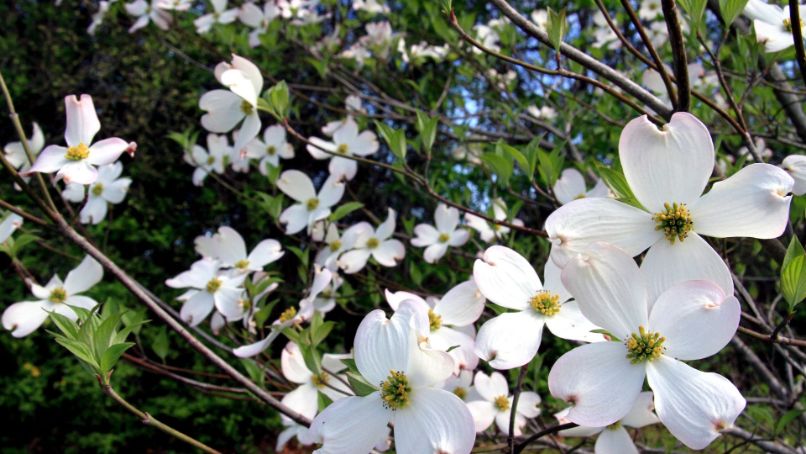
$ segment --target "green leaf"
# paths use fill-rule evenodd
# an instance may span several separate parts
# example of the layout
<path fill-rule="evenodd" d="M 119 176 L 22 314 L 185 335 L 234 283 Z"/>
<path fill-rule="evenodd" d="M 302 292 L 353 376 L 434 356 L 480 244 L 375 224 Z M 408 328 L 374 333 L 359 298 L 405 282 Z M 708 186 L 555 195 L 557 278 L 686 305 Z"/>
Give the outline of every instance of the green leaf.
<path fill-rule="evenodd" d="M 403 131 L 395 129 L 381 122 L 375 121 L 376 127 L 394 155 L 404 161 L 407 153 L 407 146 L 405 134 Z"/>
<path fill-rule="evenodd" d="M 288 116 L 289 108 L 289 92 L 288 87 L 285 81 L 281 81 L 276 84 L 267 90 L 264 96 L 266 103 L 258 102 L 258 108 L 262 110 L 266 110 L 275 117 L 278 121 L 282 121 Z"/>
<path fill-rule="evenodd" d="M 549 187 L 553 186 L 561 174 L 562 168 L 564 165 L 564 159 L 561 153 L 562 147 L 557 145 L 550 153 L 539 149 L 537 150 L 538 166 L 538 171 L 544 183 Z"/>
<path fill-rule="evenodd" d="M 438 123 L 438 118 L 430 116 L 420 111 L 416 112 L 417 119 L 416 126 L 419 133 L 422 146 L 425 148 L 426 152 L 430 154 L 436 135 Z"/>
<path fill-rule="evenodd" d="M 678 0 L 678 3 L 688 15 L 689 21 L 689 27 L 692 35 L 694 35 L 702 28 L 705 9 L 707 5 L 707 0 Z"/>
<path fill-rule="evenodd" d="M 719 0 L 719 5 L 721 14 L 726 26 L 730 26 L 739 14 L 743 11 L 745 7 L 749 0 Z"/>
<path fill-rule="evenodd" d="M 568 27 L 565 10 L 558 12 L 554 11 L 552 8 L 548 8 L 548 20 L 546 25 L 548 37 L 550 42 L 556 51 L 559 51 L 563 39 L 567 31 Z"/>
<path fill-rule="evenodd" d="M 639 208 L 643 208 L 634 195 L 622 172 L 608 167 L 599 166 L 597 170 L 599 175 L 615 195 L 618 200 L 628 204 Z"/>
<path fill-rule="evenodd" d="M 323 393 L 322 392 L 318 392 L 317 394 L 318 410 L 320 412 L 326 408 L 331 404 L 333 403 L 332 399 Z"/>
<path fill-rule="evenodd" d="M 617 342 L 621 342 L 621 339 L 614 335 L 609 331 L 605 329 L 594 329 L 589 332 L 605 335 L 611 338 L 612 340 Z"/>
<path fill-rule="evenodd" d="M 59 329 L 63 333 L 66 338 L 72 339 L 76 339 L 78 336 L 78 325 L 73 321 L 67 317 L 56 312 L 52 311 L 49 315 L 50 318 Z"/>
<path fill-rule="evenodd" d="M 481 155 L 481 160 L 491 168 L 495 174 L 500 177 L 500 183 L 507 186 L 508 184 L 513 172 L 513 168 L 514 162 L 496 153 L 489 152 Z"/>
<path fill-rule="evenodd" d="M 321 374 L 321 359 L 317 353 L 315 347 L 311 345 L 307 345 L 303 343 L 298 344 L 306 366 L 308 369 L 316 374 Z"/>
<path fill-rule="evenodd" d="M 775 425 L 773 433 L 774 436 L 778 436 L 793 420 L 801 415 L 805 411 L 801 409 L 791 409 L 781 416 L 781 417 Z"/>
<path fill-rule="evenodd" d="M 336 222 L 340 220 L 346 216 L 350 213 L 363 207 L 365 205 L 360 202 L 350 202 L 344 204 L 340 206 L 330 215 L 329 220 L 332 222 Z"/>
<path fill-rule="evenodd" d="M 151 347 L 155 354 L 164 362 L 166 359 L 169 352 L 169 339 L 166 327 L 161 327 L 154 339 Z"/>
<path fill-rule="evenodd" d="M 798 236 L 793 235 L 788 247 L 783 261 L 782 268 L 784 268 L 790 263 L 793 258 L 800 256 L 806 255 L 806 251 L 804 251 L 804 248 L 797 237 Z"/>
<path fill-rule="evenodd" d="M 781 291 L 785 299 L 789 304 L 790 313 L 806 296 L 806 255 L 801 255 L 793 258 L 782 268 L 781 277 Z"/>
<path fill-rule="evenodd" d="M 349 371 L 346 375 L 349 383 L 356 395 L 357 396 L 365 396 L 377 391 L 377 389 L 365 381 L 360 375 L 350 372 Z"/>
<path fill-rule="evenodd" d="M 530 164 L 526 156 L 519 150 L 501 141 L 496 144 L 497 149 L 507 153 L 512 156 L 515 161 L 523 171 L 523 172 L 531 177 L 530 168 Z"/>
<path fill-rule="evenodd" d="M 96 358 L 101 358 L 103 354 L 111 344 L 111 342 L 114 332 L 120 321 L 119 315 L 109 314 L 104 313 L 105 319 L 103 317 L 97 328 L 92 334 L 93 345 Z"/>
<path fill-rule="evenodd" d="M 317 345 L 321 343 L 329 334 L 332 330 L 335 325 L 334 321 L 328 321 L 323 323 L 314 330 L 311 331 L 311 340 L 313 345 Z"/>
<path fill-rule="evenodd" d="M 100 358 L 100 371 L 102 375 L 104 375 L 114 368 L 118 361 L 125 351 L 136 344 L 132 342 L 125 342 L 123 343 L 115 344 L 108 347 L 103 353 Z"/>

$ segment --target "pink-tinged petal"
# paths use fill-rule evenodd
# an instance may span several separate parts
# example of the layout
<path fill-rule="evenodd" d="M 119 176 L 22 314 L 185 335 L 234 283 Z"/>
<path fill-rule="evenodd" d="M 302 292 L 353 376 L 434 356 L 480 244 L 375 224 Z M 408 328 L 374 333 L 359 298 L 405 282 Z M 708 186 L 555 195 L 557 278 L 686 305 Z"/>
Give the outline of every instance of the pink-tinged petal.
<path fill-rule="evenodd" d="M 542 289 L 542 284 L 533 267 L 525 258 L 513 250 L 503 246 L 492 246 L 485 251 L 482 259 L 475 261 L 473 275 L 476 284 L 483 295 L 492 302 L 508 308 L 520 310 L 527 308 L 531 297 Z"/>
<path fill-rule="evenodd" d="M 85 185 L 93 184 L 97 178 L 97 169 L 86 162 L 88 160 L 83 160 L 81 161 L 71 161 L 66 164 L 57 172 L 56 177 L 64 179 L 65 183 L 75 183 Z"/>
<path fill-rule="evenodd" d="M 794 182 L 793 178 L 783 170 L 773 165 L 757 163 L 745 167 L 729 178 L 714 184 L 710 191 L 690 207 L 691 215 L 694 221 L 694 229 L 698 234 L 721 238 L 743 236 L 764 239 L 776 238 L 783 233 L 789 219 L 789 209 Z"/>
<path fill-rule="evenodd" d="M 663 237 L 662 233 L 655 230 L 656 224 L 649 213 L 613 199 L 605 198 L 583 198 L 564 205 L 552 213 L 546 220 L 545 227 L 552 245 L 552 258 L 560 267 L 564 267 L 569 257 L 577 253 L 584 253 L 593 243 L 606 242 L 622 249 L 632 256 L 636 256 Z"/>
<path fill-rule="evenodd" d="M 482 325 L 476 337 L 476 353 L 479 358 L 488 362 L 490 366 L 496 369 L 509 369 L 522 366 L 532 360 L 537 353 L 541 342 L 544 319 L 537 316 L 535 312 L 529 309 L 521 312 L 504 313 L 489 320 Z"/>
<path fill-rule="evenodd" d="M 682 360 L 695 360 L 705 358 L 718 353 L 731 339 L 738 328 L 741 311 L 739 302 L 732 294 L 726 295 L 721 288 L 709 281 L 686 281 L 670 288 L 661 295 L 652 309 L 648 326 L 666 338 L 664 345 L 666 349 L 665 354 Z"/>
<path fill-rule="evenodd" d="M 692 233 L 682 242 L 677 241 L 673 244 L 664 239 L 652 246 L 645 256 L 641 266 L 641 273 L 647 286 L 649 308 L 651 308 L 662 292 L 679 283 L 690 280 L 709 280 L 720 286 L 726 294 L 733 294 L 734 288 L 730 270 L 716 251 L 699 235 Z"/>
<path fill-rule="evenodd" d="M 444 256 L 448 248 L 447 244 L 443 243 L 438 243 L 428 246 L 425 250 L 423 256 L 426 262 L 431 264 L 435 263 Z"/>
<path fill-rule="evenodd" d="M 509 396 L 509 387 L 506 379 L 500 372 L 493 372 L 489 375 L 488 375 L 480 371 L 475 374 L 474 382 L 476 390 L 484 399 L 491 402 L 495 401 L 498 396 Z"/>
<path fill-rule="evenodd" d="M 214 307 L 214 299 L 212 295 L 204 291 L 199 291 L 192 296 L 189 300 L 185 302 L 180 310 L 180 318 L 191 326 L 196 326 L 202 322 L 210 313 Z"/>
<path fill-rule="evenodd" d="M 67 274 L 64 284 L 64 288 L 69 295 L 73 295 L 81 293 L 89 289 L 101 281 L 103 274 L 103 267 L 94 259 L 91 256 L 87 255 L 78 266 Z"/>
<path fill-rule="evenodd" d="M 36 330 L 48 318 L 48 312 L 43 308 L 44 301 L 26 301 L 12 304 L 5 309 L 2 315 L 2 324 L 5 329 L 12 331 L 12 337 L 19 338 L 26 336 Z"/>
<path fill-rule="evenodd" d="M 448 291 L 434 306 L 434 312 L 441 316 L 443 324 L 462 327 L 461 326 L 470 325 L 476 321 L 484 310 L 485 298 L 472 279 L 457 285 Z"/>
<path fill-rule="evenodd" d="M 453 373 L 459 373 L 460 369 L 474 370 L 478 364 L 479 360 L 474 351 L 475 347 L 474 339 L 466 333 L 451 328 L 444 325 L 437 330 L 430 333 L 429 339 L 431 347 L 440 351 L 446 351 L 450 349 L 448 353 L 453 360 Z"/>
<path fill-rule="evenodd" d="M 637 265 L 631 257 L 621 250 L 610 245 L 600 243 L 591 248 L 588 255 L 580 256 L 569 262 L 562 272 L 562 280 L 566 288 L 574 295 L 583 315 L 593 323 L 608 330 L 619 338 L 625 339 L 640 326 L 646 326 L 648 319 L 648 311 L 645 286 Z"/>
<path fill-rule="evenodd" d="M 82 143 L 88 146 L 92 143 L 92 139 L 100 129 L 100 123 L 91 96 L 86 94 L 82 94 L 80 100 L 74 95 L 65 96 L 66 123 L 65 138 L 68 146 L 76 146 Z"/>
<path fill-rule="evenodd" d="M 393 239 L 384 241 L 377 247 L 371 250 L 372 256 L 380 265 L 388 267 L 395 267 L 405 256 L 405 247 L 402 242 Z"/>
<path fill-rule="evenodd" d="M 23 173 L 23 175 L 28 175 L 34 172 L 49 173 L 55 172 L 62 168 L 65 165 L 71 162 L 66 158 L 67 148 L 65 147 L 53 145 L 50 145 L 45 148 L 28 171 Z"/>
<path fill-rule="evenodd" d="M 553 186 L 553 191 L 558 201 L 563 205 L 584 196 L 586 192 L 586 187 L 584 178 L 578 170 L 571 168 L 563 170 L 560 177 Z"/>
<path fill-rule="evenodd" d="M 781 165 L 783 169 L 787 171 L 794 180 L 794 185 L 792 191 L 795 195 L 803 195 L 806 191 L 806 156 L 800 155 L 788 155 L 783 161 Z"/>
<path fill-rule="evenodd" d="M 384 407 L 379 393 L 375 392 L 363 397 L 348 397 L 334 402 L 315 418 L 311 424 L 308 436 L 312 441 L 320 442 L 322 446 L 317 452 L 323 454 L 345 454 L 368 453 L 388 433 L 386 426 L 395 414 Z"/>
<path fill-rule="evenodd" d="M 261 121 L 259 116 L 256 111 L 253 114 L 246 116 L 239 130 L 234 135 L 234 141 L 233 148 L 234 152 L 239 154 L 243 152 L 245 153 L 247 144 L 255 138 L 260 133 Z"/>
<path fill-rule="evenodd" d="M 419 389 L 411 395 L 411 405 L 394 413 L 395 446 L 399 454 L 435 453 L 440 452 L 466 454 L 472 450 L 475 440 L 475 428 L 472 416 L 465 403 L 452 393 L 439 389 Z"/>
<path fill-rule="evenodd" d="M 696 201 L 702 193 L 714 168 L 715 153 L 710 135 L 705 125 L 689 113 L 678 112 L 673 115 L 671 121 L 660 129 L 643 116 L 633 120 L 624 128 L 619 141 L 619 154 L 625 177 L 637 199 L 652 213 L 664 210 L 664 203 L 681 203 L 690 204 Z"/>
<path fill-rule="evenodd" d="M 655 424 L 660 422 L 654 411 L 655 405 L 654 407 L 653 393 L 646 391 L 640 393 L 633 407 L 630 411 L 621 421 L 623 425 L 634 428 L 641 428 L 651 424 Z"/>
<path fill-rule="evenodd" d="M 459 224 L 460 215 L 459 210 L 453 207 L 449 207 L 441 202 L 435 210 L 435 221 L 437 229 L 441 232 L 446 233 L 454 231 Z"/>
<path fill-rule="evenodd" d="M 129 143 L 119 138 L 108 138 L 93 144 L 89 149 L 89 155 L 86 160 L 88 163 L 99 166 L 111 164 L 117 160 L 123 152 L 127 150 L 129 146 Z"/>
<path fill-rule="evenodd" d="M 411 244 L 416 247 L 426 247 L 438 242 L 439 238 L 439 233 L 434 226 L 427 224 L 419 224 L 413 229 L 416 237 L 411 240 Z"/>
<path fill-rule="evenodd" d="M 316 197 L 316 193 L 311 179 L 303 172 L 296 170 L 288 170 L 283 172 L 280 178 L 277 182 L 277 187 L 287 195 L 296 201 L 304 204 L 309 200 Z"/>
<path fill-rule="evenodd" d="M 644 364 L 633 364 L 628 360 L 626 347 L 621 342 L 599 342 L 580 346 L 565 354 L 556 361 L 549 374 L 548 381 L 550 391 L 553 396 L 572 404 L 566 419 L 581 426 L 602 427 L 610 425 L 624 417 L 631 409 L 641 390 L 646 372 Z"/>
<path fill-rule="evenodd" d="M 592 332 L 592 331 L 600 328 L 588 320 L 582 313 L 576 301 L 568 301 L 562 305 L 559 313 L 551 317 L 547 317 L 546 322 L 547 327 L 552 334 L 563 339 L 575 340 L 587 342 L 596 342 L 603 341 L 604 337 L 600 334 Z"/>
<path fill-rule="evenodd" d="M 605 428 L 600 434 L 596 441 L 594 448 L 596 454 L 638 454 L 639 452 L 636 447 L 629 434 L 622 426 L 611 428 Z"/>
<path fill-rule="evenodd" d="M 479 400 L 466 403 L 474 421 L 475 432 L 482 432 L 491 426 L 494 421 L 498 411 L 492 402 L 487 400 Z"/>
<path fill-rule="evenodd" d="M 648 364 L 647 371 L 648 382 L 654 393 L 655 408 L 659 419 L 676 438 L 692 449 L 703 449 L 719 436 L 721 430 L 730 427 L 745 407 L 746 402 L 734 385 L 721 375 L 701 372 L 673 358 L 664 356 Z"/>

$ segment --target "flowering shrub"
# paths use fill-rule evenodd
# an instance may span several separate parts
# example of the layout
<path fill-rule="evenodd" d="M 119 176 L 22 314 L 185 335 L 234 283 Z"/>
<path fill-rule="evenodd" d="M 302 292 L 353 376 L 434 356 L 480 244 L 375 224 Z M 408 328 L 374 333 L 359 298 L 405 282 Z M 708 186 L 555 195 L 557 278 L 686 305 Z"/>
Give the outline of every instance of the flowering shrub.
<path fill-rule="evenodd" d="M 180 442 L 209 453 L 233 448 L 125 395 L 129 364 L 183 386 L 250 403 L 247 411 L 273 417 L 262 429 L 275 451 L 441 453 L 593 449 L 597 454 L 686 449 L 801 452 L 805 402 L 802 396 L 806 342 L 798 334 L 806 288 L 806 253 L 798 237 L 804 229 L 806 180 L 806 120 L 799 97 L 806 88 L 806 65 L 800 9 L 750 1 L 537 2 L 509 2 L 278 0 L 264 1 L 114 0 L 80 8 L 89 39 L 100 43 L 109 32 L 162 46 L 157 58 L 137 60 L 147 70 L 175 57 L 198 72 L 199 81 L 155 97 L 159 102 L 192 105 L 192 114 L 173 117 L 169 128 L 154 124 L 99 134 L 102 123 L 120 124 L 90 83 L 78 93 L 48 93 L 49 98 L 64 97 L 64 124 L 30 115 L 25 106 L 34 89 L 4 66 L 0 83 L 11 122 L 1 158 L 6 184 L 0 192 L 0 248 L 19 279 L 5 285 L 29 291 L 34 299 L 8 296 L 1 318 L 9 338 L 50 338 L 88 370 L 107 399 L 163 435 L 151 448 Z M 106 241 L 112 224 L 126 222 L 115 238 L 133 239 L 150 223 L 183 226 L 128 250 Z M 265 446 L 239 439 L 237 450 L 266 450 Z"/>

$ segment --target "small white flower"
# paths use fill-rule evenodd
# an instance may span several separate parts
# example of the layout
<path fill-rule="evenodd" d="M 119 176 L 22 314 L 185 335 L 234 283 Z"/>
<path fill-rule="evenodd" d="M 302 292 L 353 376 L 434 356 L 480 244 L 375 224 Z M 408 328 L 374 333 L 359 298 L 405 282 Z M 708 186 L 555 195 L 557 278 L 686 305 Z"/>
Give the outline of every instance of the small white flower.
<path fill-rule="evenodd" d="M 508 435 L 513 402 L 513 398 L 510 394 L 507 382 L 503 375 L 497 372 L 492 372 L 489 376 L 481 372 L 477 372 L 475 379 L 475 388 L 482 399 L 469 402 L 467 405 L 474 419 L 476 431 L 482 432 L 491 426 L 494 421 L 501 432 Z M 536 418 L 540 413 L 539 406 L 541 402 L 539 395 L 530 391 L 522 391 L 519 396 L 517 407 L 515 411 L 516 420 L 514 426 L 514 436 L 520 436 L 528 418 Z"/>
<path fill-rule="evenodd" d="M 473 371 L 464 369 L 457 374 L 451 375 L 445 382 L 442 388 L 454 394 L 462 400 L 468 402 L 480 399 L 481 397 L 475 389 L 475 388 L 471 386 L 473 379 Z"/>
<path fill-rule="evenodd" d="M 328 225 L 327 231 L 324 238 L 325 245 L 317 254 L 315 262 L 334 271 L 339 267 L 337 261 L 341 254 L 353 248 L 359 238 L 373 231 L 372 226 L 366 222 L 360 222 L 344 230 L 343 235 L 339 235 L 337 226 L 332 223 Z"/>
<path fill-rule="evenodd" d="M 0 244 L 5 242 L 13 233 L 16 230 L 23 224 L 23 218 L 15 213 L 10 213 L 4 217 L 0 223 Z"/>
<path fill-rule="evenodd" d="M 388 6 L 382 3 L 382 1 L 376 0 L 353 0 L 352 9 L 358 11 L 364 11 L 368 13 L 375 14 L 388 14 L 390 10 Z"/>
<path fill-rule="evenodd" d="M 653 411 L 654 407 L 652 392 L 641 392 L 631 410 L 621 419 L 616 423 L 603 427 L 590 427 L 580 426 L 558 432 L 558 435 L 565 437 L 590 437 L 598 435 L 595 445 L 595 453 L 600 454 L 617 453 L 626 454 L 639 453 L 630 435 L 624 427 L 640 428 L 660 422 Z M 571 422 L 566 418 L 571 408 L 567 408 L 554 415 L 560 425 Z"/>
<path fill-rule="evenodd" d="M 411 244 L 416 247 L 422 247 L 426 248 L 424 254 L 426 262 L 431 263 L 435 263 L 446 253 L 449 246 L 455 247 L 459 247 L 463 245 L 468 241 L 470 236 L 468 231 L 463 229 L 458 228 L 460 224 L 460 214 L 458 209 L 440 203 L 437 207 L 434 215 L 436 227 L 429 224 L 419 224 L 414 229 L 416 237 L 411 240 Z"/>
<path fill-rule="evenodd" d="M 543 106 L 539 108 L 536 106 L 531 106 L 527 108 L 527 112 L 533 117 L 537 119 L 542 119 L 550 121 L 556 117 L 556 110 L 549 106 Z"/>
<path fill-rule="evenodd" d="M 488 49 L 494 52 L 500 51 L 498 32 L 489 26 L 482 24 L 478 24 L 473 27 L 478 40 L 484 48 Z M 481 50 L 474 46 L 470 48 L 472 52 L 478 54 L 482 54 Z"/>
<path fill-rule="evenodd" d="M 490 319 L 482 325 L 476 338 L 476 354 L 497 369 L 511 369 L 528 363 L 536 354 L 541 343 L 544 324 L 556 336 L 566 339 L 593 342 L 603 340 L 602 335 L 590 332 L 598 327 L 583 316 L 576 301 L 570 300 L 571 296 L 560 280 L 560 270 L 550 260 L 546 263 L 544 273 L 545 287 L 541 282 L 537 274 L 529 262 L 515 251 L 503 246 L 492 246 L 485 251 L 482 259 L 475 261 L 473 274 L 475 283 L 486 298 L 494 303 L 519 312 L 507 312 Z"/>
<path fill-rule="evenodd" d="M 258 112 L 257 103 L 263 87 L 263 78 L 258 68 L 250 61 L 233 53 L 232 63 L 220 62 L 215 69 L 215 76 L 222 85 L 226 86 L 229 90 L 216 89 L 206 93 L 199 99 L 199 107 L 207 112 L 201 119 L 202 126 L 209 131 L 217 133 L 224 133 L 233 130 L 237 124 L 243 121 L 240 128 L 236 134 L 234 147 L 237 152 L 243 151 L 246 145 L 259 134 L 261 122 Z"/>
<path fill-rule="evenodd" d="M 22 142 L 16 141 L 7 144 L 3 149 L 6 159 L 14 168 L 18 169 L 20 173 L 25 174 L 31 167 L 31 163 L 24 149 Z M 38 124 L 34 121 L 32 135 L 28 140 L 29 148 L 35 160 L 43 148 L 45 143 L 45 139 L 42 131 Z M 27 182 L 30 177 L 28 176 L 21 177 Z"/>
<path fill-rule="evenodd" d="M 240 302 L 243 291 L 242 284 L 245 278 L 244 274 L 230 276 L 219 274 L 220 262 L 210 259 L 203 259 L 194 263 L 189 270 L 182 273 L 173 278 L 166 280 L 166 285 L 172 288 L 187 288 L 192 289 L 184 295 L 186 300 L 180 311 L 180 318 L 192 326 L 195 326 L 202 322 L 212 311 L 214 307 L 226 317 L 229 315 L 242 316 L 243 312 Z"/>
<path fill-rule="evenodd" d="M 98 27 L 103 24 L 103 20 L 108 12 L 110 5 L 116 1 L 114 0 L 109 1 L 105 0 L 101 0 L 98 5 L 99 7 L 97 11 L 92 15 L 92 20 L 91 24 L 87 27 L 87 33 L 90 35 L 94 35 Z"/>
<path fill-rule="evenodd" d="M 249 2 L 242 5 L 238 15 L 239 20 L 248 26 L 253 28 L 249 35 L 249 41 L 250 47 L 257 47 L 261 44 L 260 36 L 266 32 L 270 23 L 276 18 L 280 16 L 281 12 L 275 3 L 271 1 L 264 2 L 263 9 L 253 3 Z"/>
<path fill-rule="evenodd" d="M 281 244 L 277 240 L 271 239 L 265 239 L 256 245 L 252 252 L 247 254 L 246 245 L 241 235 L 231 227 L 223 226 L 218 229 L 217 234 L 211 237 L 197 237 L 195 241 L 196 249 L 206 257 L 218 260 L 222 267 L 230 267 L 239 273 L 262 271 L 268 265 L 280 259 L 284 254 Z"/>
<path fill-rule="evenodd" d="M 108 204 L 118 204 L 123 201 L 132 182 L 131 178 L 126 177 L 120 178 L 124 166 L 119 162 L 99 167 L 97 180 L 91 185 L 87 187 L 76 183 L 69 183 L 61 193 L 64 198 L 75 203 L 83 202 L 86 195 L 87 200 L 80 213 L 80 222 L 86 224 L 98 224 L 106 217 L 108 210 Z"/>
<path fill-rule="evenodd" d="M 532 21 L 537 25 L 538 29 L 545 31 L 547 30 L 548 18 L 548 11 L 544 9 L 540 9 L 532 11 L 531 16 Z"/>
<path fill-rule="evenodd" d="M 227 136 L 223 135 L 208 134 L 207 141 L 209 152 L 199 145 L 194 145 L 190 154 L 186 154 L 185 159 L 190 164 L 196 166 L 192 178 L 193 184 L 197 186 L 202 186 L 204 181 L 209 173 L 214 172 L 218 174 L 223 174 L 225 170 L 225 158 L 230 158 L 232 151 Z"/>
<path fill-rule="evenodd" d="M 319 374 L 309 369 L 297 344 L 289 342 L 281 352 L 281 368 L 283 376 L 291 382 L 300 385 L 282 398 L 283 404 L 308 418 L 312 418 L 317 414 L 318 406 L 318 393 L 323 393 L 333 401 L 352 395 L 352 393 L 346 383 L 346 376 L 340 373 L 347 369 L 340 359 L 349 357 L 349 355 L 336 355 L 326 354 L 322 356 L 322 370 Z"/>
<path fill-rule="evenodd" d="M 587 191 L 585 181 L 583 175 L 577 170 L 573 168 L 564 169 L 559 179 L 555 183 L 552 189 L 558 201 L 563 205 L 577 199 L 588 197 L 608 197 L 610 192 L 608 188 L 601 179 L 598 179 L 593 189 Z"/>
<path fill-rule="evenodd" d="M 5 329 L 12 331 L 12 336 L 17 338 L 26 336 L 37 329 L 47 319 L 49 312 L 56 312 L 75 321 L 77 317 L 71 306 L 90 310 L 98 304 L 94 299 L 81 295 L 99 282 L 103 276 L 103 270 L 100 264 L 87 255 L 78 266 L 67 274 L 66 279 L 63 283 L 58 275 L 54 275 L 45 287 L 35 284 L 31 284 L 31 291 L 38 300 L 18 302 L 11 305 L 2 314 L 2 324 Z"/>
<path fill-rule="evenodd" d="M 310 231 L 317 222 L 328 217 L 331 213 L 331 208 L 341 200 L 344 190 L 344 185 L 338 176 L 331 175 L 322 186 L 318 194 L 315 191 L 313 183 L 307 175 L 297 170 L 289 170 L 282 173 L 277 183 L 277 187 L 296 202 L 284 210 L 280 217 L 280 222 L 286 226 L 286 233 L 290 235 L 301 231 L 306 228 Z"/>
<path fill-rule="evenodd" d="M 162 9 L 161 0 L 151 0 L 150 3 L 146 0 L 136 0 L 124 5 L 127 13 L 132 16 L 138 17 L 136 21 L 129 29 L 129 33 L 133 33 L 136 31 L 145 27 L 152 22 L 158 27 L 163 30 L 168 30 L 171 24 L 172 20 L 170 13 Z"/>
<path fill-rule="evenodd" d="M 793 189 L 793 193 L 796 195 L 803 195 L 806 191 L 806 156 L 800 155 L 789 155 L 783 161 L 781 167 L 789 173 L 793 178 L 795 183 Z"/>
<path fill-rule="evenodd" d="M 210 31 L 214 24 L 228 24 L 234 22 L 238 17 L 239 10 L 237 8 L 227 9 L 228 4 L 228 0 L 209 0 L 213 7 L 213 11 L 194 20 L 194 24 L 196 28 L 197 33 L 204 34 Z"/>
<path fill-rule="evenodd" d="M 503 237 L 511 231 L 509 227 L 491 223 L 484 219 L 473 214 L 466 214 L 465 219 L 468 226 L 478 231 L 482 240 L 488 243 L 492 242 Z M 500 197 L 492 200 L 493 218 L 498 221 L 506 221 L 508 218 L 507 210 L 505 202 Z M 510 222 L 514 225 L 523 226 L 522 220 L 516 218 Z"/>
<path fill-rule="evenodd" d="M 57 173 L 57 178 L 63 178 L 68 183 L 72 182 L 86 185 L 94 183 L 98 173 L 96 167 L 114 163 L 124 151 L 134 154 L 135 143 L 130 144 L 119 138 L 111 138 L 100 141 L 93 144 L 93 138 L 100 129 L 100 125 L 91 96 L 85 94 L 79 99 L 74 95 L 65 96 L 66 119 L 65 139 L 67 147 L 52 145 L 47 146 L 39 156 L 34 164 L 26 173 L 38 172 L 45 173 Z"/>
<path fill-rule="evenodd" d="M 455 454 L 469 454 L 474 444 L 475 432 L 472 417 L 465 404 L 454 394 L 438 388 L 451 373 L 452 361 L 449 355 L 425 348 L 418 343 L 418 333 L 415 328 L 428 321 L 414 320 L 422 313 L 402 307 L 388 320 L 382 310 L 376 310 L 367 315 L 359 326 L 354 343 L 355 361 L 359 372 L 370 385 L 378 386 L 378 390 L 362 397 L 346 397 L 330 405 L 313 420 L 310 429 L 311 440 L 323 444 L 319 452 L 333 454 L 367 453 L 387 437 L 387 424 L 393 424 L 396 451 L 401 454 L 413 454 L 437 452 L 449 452 Z"/>
<path fill-rule="evenodd" d="M 265 129 L 262 142 L 258 137 L 254 139 L 246 145 L 247 154 L 250 158 L 259 159 L 258 168 L 263 175 L 268 175 L 268 166 L 275 167 L 279 167 L 280 163 L 280 159 L 290 159 L 294 158 L 295 154 L 293 145 L 286 140 L 286 131 L 284 127 L 280 125 L 274 125 Z"/>
<path fill-rule="evenodd" d="M 765 3 L 759 0 L 751 0 L 746 4 L 743 14 L 753 20 L 754 29 L 758 42 L 764 43 L 766 52 L 778 52 L 786 49 L 794 45 L 794 41 L 792 33 L 792 27 L 789 10 L 789 6 L 780 7 L 776 5 Z M 806 5 L 800 5 L 799 9 L 801 21 L 800 27 L 802 31 L 806 31 L 806 27 L 804 27 L 804 18 L 806 15 Z"/>
<path fill-rule="evenodd" d="M 293 25 L 302 25 L 321 22 L 326 16 L 318 15 L 317 8 L 319 4 L 319 0 L 277 0 L 277 5 L 281 12 L 283 19 L 290 19 Z"/>
<path fill-rule="evenodd" d="M 345 108 L 349 114 L 345 119 L 328 122 L 321 130 L 323 134 L 332 137 L 335 132 L 347 123 L 348 119 L 352 119 L 355 114 L 366 114 L 366 110 L 363 108 L 361 98 L 356 95 L 349 95 L 345 100 Z"/>
<path fill-rule="evenodd" d="M 357 123 L 349 116 L 341 127 L 334 132 L 332 143 L 315 137 L 308 138 L 311 144 L 306 147 L 312 157 L 319 160 L 330 159 L 329 168 L 331 175 L 344 177 L 348 180 L 353 179 L 357 172 L 357 162 L 349 157 L 356 156 L 364 157 L 376 153 L 379 146 L 376 135 L 371 131 L 359 132 Z M 336 156 L 321 150 L 327 150 Z"/>
<path fill-rule="evenodd" d="M 754 146 L 756 150 L 762 159 L 763 160 L 770 159 L 773 155 L 773 151 L 767 147 L 766 142 L 763 138 L 757 137 L 754 141 Z M 737 149 L 737 156 L 739 157 L 746 156 L 746 162 L 755 162 L 755 157 L 750 152 L 747 146 L 745 145 Z"/>
<path fill-rule="evenodd" d="M 308 296 L 300 302 L 300 313 L 303 319 L 309 319 L 317 312 L 324 314 L 334 309 L 336 305 L 336 293 L 344 281 L 335 271 L 318 268 L 316 272 L 314 282 L 311 290 Z M 328 279 L 325 270 L 331 274 Z M 317 279 L 324 283 L 324 286 L 318 283 Z"/>
<path fill-rule="evenodd" d="M 362 231 L 355 243 L 355 249 L 344 253 L 338 260 L 339 267 L 343 269 L 345 273 L 350 274 L 356 273 L 365 267 L 370 255 L 381 265 L 387 267 L 393 267 L 403 260 L 405 253 L 405 247 L 401 241 L 392 238 L 395 228 L 396 212 L 389 207 L 387 219 L 374 230 Z"/>
<path fill-rule="evenodd" d="M 562 271 L 562 281 L 575 297 L 583 315 L 612 334 L 613 341 L 592 343 L 578 347 L 560 357 L 549 372 L 548 383 L 552 395 L 573 404 L 567 416 L 569 420 L 582 426 L 603 427 L 622 419 L 633 407 L 642 389 L 645 377 L 654 394 L 658 418 L 674 436 L 692 449 L 702 449 L 718 436 L 721 430 L 731 425 L 745 406 L 745 400 L 731 382 L 718 374 L 701 372 L 681 362 L 702 359 L 716 354 L 730 341 L 738 327 L 741 309 L 737 299 L 712 282 L 701 280 L 681 282 L 670 286 L 656 298 L 648 297 L 652 276 L 645 275 L 630 256 L 618 248 L 601 242 L 589 248 L 589 254 L 576 256 Z"/>

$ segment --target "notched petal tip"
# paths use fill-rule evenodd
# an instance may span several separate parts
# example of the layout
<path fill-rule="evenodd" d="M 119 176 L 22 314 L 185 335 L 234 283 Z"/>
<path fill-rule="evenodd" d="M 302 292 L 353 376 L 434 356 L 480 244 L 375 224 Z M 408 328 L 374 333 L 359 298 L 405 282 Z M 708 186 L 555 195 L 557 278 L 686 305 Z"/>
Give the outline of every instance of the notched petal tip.
<path fill-rule="evenodd" d="M 138 145 L 136 142 L 132 141 L 131 143 L 130 141 L 127 147 L 124 151 L 126 153 L 132 158 L 134 158 Z"/>

